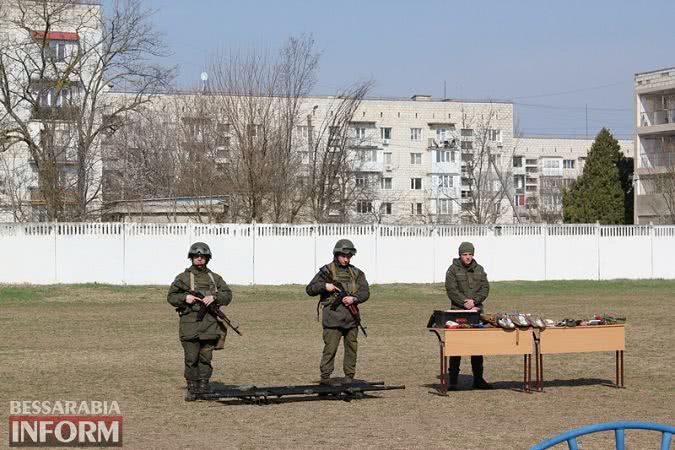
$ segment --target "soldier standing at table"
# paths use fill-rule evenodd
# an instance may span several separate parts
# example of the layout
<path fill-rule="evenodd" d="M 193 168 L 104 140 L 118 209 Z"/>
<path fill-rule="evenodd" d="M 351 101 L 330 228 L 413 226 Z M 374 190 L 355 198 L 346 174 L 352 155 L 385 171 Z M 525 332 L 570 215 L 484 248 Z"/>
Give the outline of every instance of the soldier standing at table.
<path fill-rule="evenodd" d="M 460 310 L 474 310 L 483 311 L 483 304 L 489 294 L 489 284 L 486 273 L 482 266 L 478 264 L 474 258 L 474 245 L 469 242 L 462 242 L 459 248 L 459 258 L 454 259 L 446 274 L 445 286 L 448 298 L 451 302 L 451 309 Z M 492 386 L 483 379 L 483 355 L 471 355 L 471 361 L 473 376 L 473 387 L 477 389 L 492 389 Z M 461 356 L 451 356 L 449 366 L 449 390 L 456 390 L 461 360 Z"/>

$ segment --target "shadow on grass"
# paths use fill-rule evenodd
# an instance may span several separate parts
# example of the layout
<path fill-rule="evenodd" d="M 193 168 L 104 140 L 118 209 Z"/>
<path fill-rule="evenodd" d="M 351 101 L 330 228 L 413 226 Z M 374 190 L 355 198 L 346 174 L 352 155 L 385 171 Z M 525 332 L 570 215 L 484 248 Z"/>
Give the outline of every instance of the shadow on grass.
<path fill-rule="evenodd" d="M 543 384 L 544 392 L 547 388 L 558 387 L 571 387 L 600 385 L 602 386 L 616 388 L 615 384 L 610 380 L 598 378 L 579 378 L 575 379 L 568 379 L 562 380 L 560 379 L 544 381 Z M 512 391 L 523 392 L 523 381 L 494 381 L 489 383 L 493 386 L 493 390 L 508 390 Z M 449 392 L 466 391 L 474 390 L 472 386 L 473 376 L 459 374 L 457 390 Z M 434 390 L 429 393 L 436 394 L 440 394 L 440 383 L 428 383 L 420 386 Z M 532 384 L 529 388 L 534 389 L 536 380 L 532 380 Z"/>

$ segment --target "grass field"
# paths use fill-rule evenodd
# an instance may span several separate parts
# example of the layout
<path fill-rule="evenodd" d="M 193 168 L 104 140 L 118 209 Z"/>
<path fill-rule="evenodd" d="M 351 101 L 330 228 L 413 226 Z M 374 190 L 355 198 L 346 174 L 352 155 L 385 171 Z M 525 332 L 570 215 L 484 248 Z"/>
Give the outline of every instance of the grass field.
<path fill-rule="evenodd" d="M 673 423 L 675 396 L 674 368 L 675 281 L 615 281 L 607 282 L 493 282 L 487 310 L 535 312 L 552 319 L 583 318 L 609 310 L 626 316 L 626 390 L 606 386 L 614 380 L 614 354 L 608 353 L 547 356 L 545 393 L 520 393 L 522 357 L 486 357 L 485 377 L 497 387 L 492 391 L 470 391 L 470 363 L 464 358 L 460 384 L 465 388 L 444 398 L 433 393 L 438 384 L 438 347 L 436 338 L 424 328 L 432 309 L 444 309 L 448 303 L 442 285 L 378 285 L 371 287 L 371 300 L 361 307 L 370 337 L 360 337 L 357 377 L 406 385 L 406 390 L 381 392 L 359 400 L 277 401 L 265 406 L 183 401 L 182 352 L 177 336 L 177 315 L 165 301 L 167 287 L 69 286 L 0 286 L 0 316 L 2 372 L 0 387 L 2 429 L 7 422 L 10 400 L 118 400 L 124 420 L 125 448 L 338 448 L 524 448 L 568 429 L 592 423 L 619 420 L 638 420 Z M 229 334 L 225 350 L 214 354 L 214 380 L 227 385 L 254 384 L 261 385 L 304 384 L 317 381 L 322 332 L 315 318 L 315 300 L 305 296 L 303 286 L 259 287 L 233 286 L 234 300 L 227 313 L 240 322 L 244 337 Z M 658 448 L 658 433 L 627 431 L 627 448 Z M 605 448 L 614 439 L 608 433 L 579 440 L 584 448 Z M 336 375 L 341 376 L 341 359 Z"/>

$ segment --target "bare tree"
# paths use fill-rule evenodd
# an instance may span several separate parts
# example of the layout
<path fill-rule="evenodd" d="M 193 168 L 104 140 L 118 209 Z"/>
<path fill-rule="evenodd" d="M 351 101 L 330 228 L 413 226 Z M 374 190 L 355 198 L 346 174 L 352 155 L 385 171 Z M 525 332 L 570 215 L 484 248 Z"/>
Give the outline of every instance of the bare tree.
<path fill-rule="evenodd" d="M 100 5 L 89 5 L 75 0 L 35 1 L 7 0 L 7 7 L 0 21 L 0 28 L 10 28 L 9 38 L 0 49 L 0 103 L 10 125 L 4 136 L 5 148 L 19 144 L 25 148 L 38 175 L 38 187 L 49 220 L 85 220 L 95 213 L 100 201 L 101 179 L 101 136 L 117 118 L 142 106 L 171 79 L 171 71 L 150 62 L 151 57 L 164 55 L 165 51 L 159 34 L 152 29 L 149 12 L 141 8 L 139 0 L 114 1 L 110 17 L 102 18 Z M 129 92 L 124 95 L 108 95 L 112 86 Z"/>
<path fill-rule="evenodd" d="M 344 222 L 348 220 L 355 200 L 362 190 L 358 189 L 354 180 L 355 164 L 357 156 L 354 150 L 354 136 L 350 135 L 352 119 L 361 102 L 374 84 L 370 81 L 353 85 L 341 92 L 328 103 L 326 111 L 316 125 L 313 118 L 316 112 L 314 108 L 308 117 L 308 125 L 311 137 L 308 143 L 309 153 L 308 157 L 306 190 L 311 218 L 316 222 L 339 221 Z"/>
<path fill-rule="evenodd" d="M 503 150 L 498 148 L 501 137 L 501 131 L 494 128 L 496 113 L 494 109 L 490 110 L 479 115 L 463 113 L 462 130 L 469 130 L 462 138 L 462 185 L 468 187 L 461 200 L 462 213 L 465 220 L 470 223 L 483 224 L 494 224 L 509 210 L 508 203 L 515 212 L 515 206 L 510 194 L 512 184 L 511 167 L 512 150 Z"/>

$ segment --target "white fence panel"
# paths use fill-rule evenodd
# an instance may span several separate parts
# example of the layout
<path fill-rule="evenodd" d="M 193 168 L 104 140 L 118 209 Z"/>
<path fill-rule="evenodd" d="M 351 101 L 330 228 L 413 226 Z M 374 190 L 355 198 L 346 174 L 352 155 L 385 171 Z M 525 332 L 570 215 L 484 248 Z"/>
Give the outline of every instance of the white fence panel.
<path fill-rule="evenodd" d="M 55 236 L 54 226 L 50 224 L 27 224 L 23 225 L 5 224 L 0 230 L 0 240 L 3 256 L 0 260 L 0 283 L 19 283 L 50 284 L 59 282 L 56 275 Z"/>
<path fill-rule="evenodd" d="M 192 240 L 191 232 L 192 228 L 190 224 L 127 224 L 124 239 L 125 256 L 123 262 L 125 283 L 134 285 L 147 284 L 168 285 L 176 275 L 190 265 L 187 256 L 188 250 Z"/>
<path fill-rule="evenodd" d="M 119 284 L 124 283 L 124 242 L 121 238 L 124 231 L 122 224 L 82 223 L 84 224 L 56 224 L 54 230 L 56 277 L 59 283 L 87 283 L 93 281 L 100 283 Z"/>
<path fill-rule="evenodd" d="M 653 271 L 652 278 L 661 279 L 675 279 L 675 227 L 654 227 L 653 233 L 652 250 L 652 261 Z M 642 249 L 643 254 L 646 251 Z"/>
<path fill-rule="evenodd" d="M 608 279 L 626 278 L 631 279 L 643 279 L 652 277 L 651 248 L 650 226 L 635 226 L 631 227 L 619 226 L 607 226 L 600 229 L 599 248 L 599 279 Z"/>
<path fill-rule="evenodd" d="M 598 270 L 599 259 L 597 225 L 548 225 L 546 229 L 546 279 L 553 280 L 597 280 L 599 275 Z"/>

